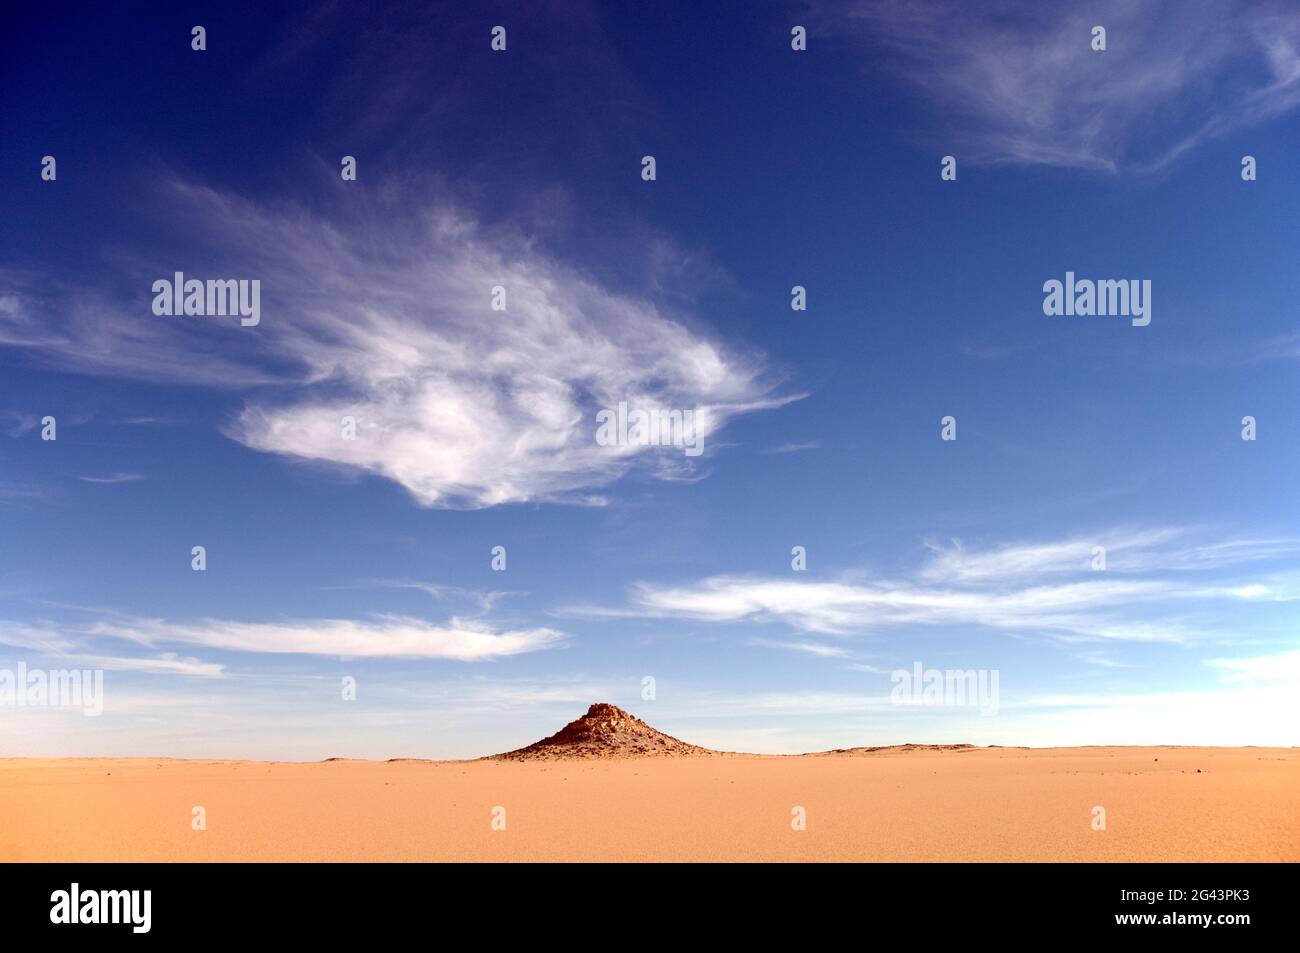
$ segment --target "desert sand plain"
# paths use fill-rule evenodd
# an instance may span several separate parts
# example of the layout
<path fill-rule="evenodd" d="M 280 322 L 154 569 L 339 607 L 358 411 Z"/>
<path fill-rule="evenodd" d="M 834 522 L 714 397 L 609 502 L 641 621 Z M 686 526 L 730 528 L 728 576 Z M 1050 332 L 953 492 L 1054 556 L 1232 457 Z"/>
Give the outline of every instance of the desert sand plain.
<path fill-rule="evenodd" d="M 621 710 L 599 705 L 552 737 L 519 751 L 475 761 L 330 761 L 311 763 L 150 759 L 0 759 L 0 860 L 7 861 L 581 861 L 977 861 L 1300 861 L 1300 749 L 1178 747 L 994 748 L 905 746 L 786 756 L 716 754 L 662 735 Z M 191 827 L 195 806 L 204 808 L 206 830 Z M 1095 807 L 1105 808 L 1105 830 L 1094 830 Z M 796 829 L 800 807 L 807 827 Z"/>

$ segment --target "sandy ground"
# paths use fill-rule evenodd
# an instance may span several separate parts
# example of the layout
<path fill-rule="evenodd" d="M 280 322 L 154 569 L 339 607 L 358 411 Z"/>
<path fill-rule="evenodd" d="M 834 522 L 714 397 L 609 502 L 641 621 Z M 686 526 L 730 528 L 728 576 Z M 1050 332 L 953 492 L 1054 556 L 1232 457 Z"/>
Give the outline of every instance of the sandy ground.
<path fill-rule="evenodd" d="M 63 861 L 180 860 L 913 860 L 1300 861 L 1300 749 L 1079 748 L 892 751 L 779 758 L 755 756 L 534 763 L 340 761 L 308 764 L 137 759 L 0 759 L 0 860 Z M 192 807 L 206 808 L 207 830 L 191 830 Z M 806 809 L 807 830 L 792 830 L 793 807 Z M 1106 831 L 1092 830 L 1094 805 L 1106 810 Z M 492 810 L 505 807 L 506 831 L 492 830 Z"/>

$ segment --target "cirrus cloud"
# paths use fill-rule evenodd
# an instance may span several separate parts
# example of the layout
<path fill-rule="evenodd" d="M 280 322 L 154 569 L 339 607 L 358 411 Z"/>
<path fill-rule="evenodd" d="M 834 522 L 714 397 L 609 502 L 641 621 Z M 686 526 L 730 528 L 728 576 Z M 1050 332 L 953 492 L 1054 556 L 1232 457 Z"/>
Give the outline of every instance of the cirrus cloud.
<path fill-rule="evenodd" d="M 383 206 L 345 221 L 326 220 L 296 207 L 272 207 L 203 187 L 172 180 L 167 197 L 200 231 L 189 244 L 196 250 L 135 252 L 129 265 L 140 292 L 131 302 L 84 290 L 31 292 L 14 272 L 0 274 L 0 344 L 30 348 L 65 370 L 244 390 L 245 408 L 223 428 L 228 437 L 258 451 L 382 477 L 403 487 L 422 507 L 475 508 L 530 501 L 602 503 L 597 492 L 635 469 L 668 480 L 681 480 L 698 466 L 680 447 L 598 445 L 596 413 L 620 405 L 653 413 L 693 411 L 697 438 L 706 449 L 731 417 L 787 404 L 764 357 L 717 340 L 688 315 L 667 311 L 651 298 L 611 287 L 542 250 L 516 231 L 484 227 L 465 209 L 435 202 L 415 210 Z M 180 269 L 187 277 L 246 276 L 262 282 L 261 324 L 241 329 L 234 318 L 156 317 L 149 309 L 151 282 Z M 505 311 L 491 308 L 496 287 L 504 289 Z M 356 422 L 345 440 L 343 418 Z"/>
<path fill-rule="evenodd" d="M 1217 538 L 1192 528 L 1166 527 L 1150 529 L 1112 529 L 1088 538 L 1010 544 L 980 549 L 954 544 L 951 548 L 929 547 L 927 561 L 912 572 L 897 577 L 818 579 L 745 575 L 717 575 L 676 585 L 641 582 L 632 588 L 628 605 L 613 608 L 582 606 L 565 609 L 567 614 L 599 618 L 676 618 L 718 623 L 749 621 L 782 623 L 800 632 L 839 636 L 896 626 L 978 626 L 1019 633 L 1038 632 L 1064 642 L 1102 641 L 1183 643 L 1213 637 L 1224 630 L 1221 614 L 1226 607 L 1282 605 L 1300 600 L 1300 590 L 1292 576 L 1206 576 L 1248 563 L 1264 563 L 1300 552 L 1300 540 L 1273 538 Z M 1090 571 L 1089 554 L 1095 540 L 1103 540 L 1117 555 L 1105 571 Z M 804 642 L 787 646 L 804 652 Z"/>
<path fill-rule="evenodd" d="M 146 645 L 182 644 L 236 652 L 354 657 L 442 659 L 470 662 L 516 655 L 552 647 L 564 640 L 563 633 L 547 627 L 496 632 L 484 623 L 453 618 L 443 627 L 412 617 L 385 615 L 370 621 L 335 619 L 276 622 L 240 622 L 225 620 L 205 620 L 193 623 L 170 623 L 160 620 L 107 620 L 94 623 L 85 630 L 88 636 L 121 639 Z"/>
<path fill-rule="evenodd" d="M 1238 4 L 1196 0 L 1105 0 L 1076 7 L 1009 0 L 964 4 L 932 0 L 859 0 L 822 11 L 826 20 L 861 27 L 884 52 L 882 58 L 932 103 L 965 157 L 975 161 L 1006 162 L 1115 171 L 1123 169 L 1159 170 L 1207 140 L 1278 117 L 1300 105 L 1300 14 L 1294 4 L 1275 0 Z M 1101 53 L 1091 48 L 1093 26 L 1107 30 L 1107 49 Z"/>

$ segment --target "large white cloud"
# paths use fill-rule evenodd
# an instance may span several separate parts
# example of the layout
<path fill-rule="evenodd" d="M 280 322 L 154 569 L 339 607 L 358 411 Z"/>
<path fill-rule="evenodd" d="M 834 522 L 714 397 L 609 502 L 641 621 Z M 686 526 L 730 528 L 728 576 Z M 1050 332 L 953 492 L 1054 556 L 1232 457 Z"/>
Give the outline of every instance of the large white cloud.
<path fill-rule="evenodd" d="M 226 428 L 227 435 L 259 451 L 376 474 L 400 484 L 422 505 L 471 508 L 534 500 L 599 502 L 598 491 L 635 467 L 677 479 L 697 464 L 679 447 L 599 446 L 596 413 L 624 402 L 633 410 L 692 411 L 705 451 L 729 417 L 782 404 L 763 357 L 715 341 L 685 315 L 666 313 L 647 297 L 612 289 L 507 230 L 483 228 L 462 210 L 436 205 L 330 222 L 296 208 L 269 208 L 206 188 L 172 182 L 168 197 L 181 220 L 198 223 L 192 251 L 142 255 L 149 264 L 133 261 L 143 293 L 157 277 L 237 277 L 261 280 L 261 323 L 241 329 L 236 319 L 153 316 L 145 295 L 131 308 L 92 293 L 33 293 L 10 273 L 0 291 L 0 343 L 28 346 L 67 369 L 247 390 L 246 407 Z M 505 311 L 491 309 L 493 288 L 505 289 Z M 355 419 L 355 439 L 344 439 L 342 418 Z"/>

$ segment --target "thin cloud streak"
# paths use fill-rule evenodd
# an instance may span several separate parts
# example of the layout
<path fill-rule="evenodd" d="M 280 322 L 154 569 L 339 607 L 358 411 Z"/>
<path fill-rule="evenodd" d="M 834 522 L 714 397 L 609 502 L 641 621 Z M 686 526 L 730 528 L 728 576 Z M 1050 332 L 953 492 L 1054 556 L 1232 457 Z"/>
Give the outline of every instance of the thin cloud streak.
<path fill-rule="evenodd" d="M 1113 529 L 1093 535 L 1046 543 L 1016 543 L 983 550 L 972 550 L 956 539 L 949 545 L 927 544 L 932 557 L 922 573 L 924 579 L 966 583 L 1034 577 L 1050 574 L 1077 573 L 1090 569 L 1098 547 L 1104 550 L 1106 571 L 1132 573 L 1218 569 L 1300 552 L 1300 538 L 1286 537 L 1219 540 L 1207 538 L 1208 530 L 1186 527 L 1168 527 L 1151 530 Z"/>
<path fill-rule="evenodd" d="M 1254 579 L 1205 579 L 1202 571 L 1268 560 L 1300 550 L 1294 540 L 1206 540 L 1178 527 L 1141 531 L 1112 531 L 1102 534 L 1121 556 L 1117 566 L 1148 570 L 1142 575 L 1127 574 L 1120 568 L 1099 572 L 1089 571 L 1087 541 L 1076 540 L 1006 546 L 985 550 L 930 548 L 930 560 L 908 578 L 833 581 L 738 575 L 711 576 L 685 585 L 636 584 L 627 605 L 622 607 L 576 606 L 561 613 L 592 618 L 677 618 L 719 623 L 748 620 L 782 623 L 802 632 L 841 636 L 892 626 L 980 626 L 1015 632 L 1041 632 L 1064 642 L 1113 641 L 1182 643 L 1212 637 L 1218 629 L 1205 614 L 1233 605 L 1289 602 L 1300 598 L 1300 591 L 1288 577 Z M 1065 582 L 1059 576 L 1072 570 L 1079 579 Z"/>
<path fill-rule="evenodd" d="M 382 616 L 373 621 L 327 619 L 280 623 L 250 623 L 214 620 L 184 625 L 144 619 L 128 626 L 115 622 L 98 622 L 87 628 L 88 634 L 98 637 L 112 637 L 149 645 L 186 644 L 237 652 L 326 656 L 443 659 L 471 662 L 516 655 L 553 647 L 564 640 L 564 635 L 555 629 L 541 628 L 495 632 L 481 622 L 453 619 L 443 627 L 413 617 Z"/>
<path fill-rule="evenodd" d="M 441 659 L 474 663 L 552 648 L 566 641 L 564 633 L 547 627 L 497 631 L 481 621 L 453 618 L 442 626 L 408 616 L 386 615 L 370 620 L 326 619 L 262 623 L 212 619 L 183 623 L 114 614 L 81 626 L 58 627 L 0 621 L 0 644 L 55 657 L 83 656 L 93 640 L 110 639 L 150 649 L 183 644 L 207 649 L 258 654 L 298 654 L 329 657 Z M 158 656 L 96 656 L 126 668 L 130 662 L 137 670 L 187 674 L 217 674 L 203 668 L 210 663 L 166 653 Z"/>
<path fill-rule="evenodd" d="M 144 475 L 136 473 L 119 472 L 100 476 L 80 476 L 79 479 L 88 483 L 95 484 L 108 485 L 140 481 L 145 479 Z"/>

